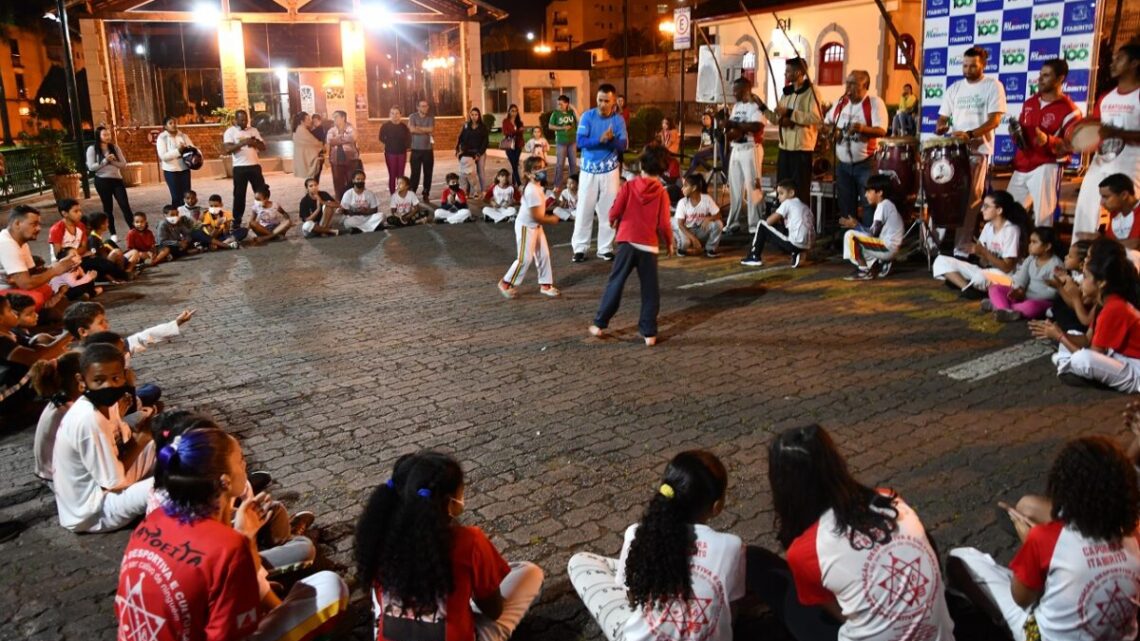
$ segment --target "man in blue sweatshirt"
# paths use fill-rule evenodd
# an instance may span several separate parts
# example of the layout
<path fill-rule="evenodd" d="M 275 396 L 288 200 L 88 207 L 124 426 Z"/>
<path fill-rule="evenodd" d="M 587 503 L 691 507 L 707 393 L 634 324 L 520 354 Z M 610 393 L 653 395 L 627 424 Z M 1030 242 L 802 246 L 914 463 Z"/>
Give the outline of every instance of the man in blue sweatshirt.
<path fill-rule="evenodd" d="M 614 259 L 613 247 L 615 232 L 609 225 L 609 211 L 620 188 L 621 155 L 628 145 L 627 129 L 621 114 L 616 107 L 616 88 L 609 83 L 600 85 L 597 95 L 597 107 L 584 113 L 577 128 L 577 145 L 582 154 L 574 232 L 572 237 L 573 263 L 585 262 L 594 220 L 598 219 L 597 255 L 607 261 Z"/>

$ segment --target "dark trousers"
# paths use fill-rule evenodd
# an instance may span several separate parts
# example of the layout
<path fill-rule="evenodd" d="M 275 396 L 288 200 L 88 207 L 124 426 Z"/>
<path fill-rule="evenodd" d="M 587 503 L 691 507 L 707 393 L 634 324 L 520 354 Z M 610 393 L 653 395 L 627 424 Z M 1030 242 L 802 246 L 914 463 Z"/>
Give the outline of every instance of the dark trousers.
<path fill-rule="evenodd" d="M 125 184 L 122 179 L 94 177 L 94 185 L 101 202 L 103 210 L 108 216 L 111 234 L 117 234 L 115 222 L 113 215 L 113 200 L 117 202 L 129 229 L 133 226 L 133 213 L 129 202 Z"/>
<path fill-rule="evenodd" d="M 764 224 L 760 224 L 755 232 L 749 256 L 761 257 L 766 244 L 770 243 L 782 251 L 791 254 L 796 254 L 804 251 L 784 238 L 774 233 L 771 228 Z M 785 228 L 779 231 L 786 233 Z"/>
<path fill-rule="evenodd" d="M 522 151 L 516 146 L 515 148 L 506 150 L 506 155 L 511 167 L 512 175 L 512 180 L 515 187 L 519 187 L 521 183 L 521 178 L 519 170 L 519 163 Z"/>
<path fill-rule="evenodd" d="M 417 150 L 413 149 L 411 152 L 411 165 L 410 188 L 411 192 L 416 192 L 420 187 L 421 170 L 423 174 L 423 188 L 422 193 L 426 201 L 430 193 L 431 187 L 434 164 L 434 154 L 433 150 Z"/>
<path fill-rule="evenodd" d="M 351 187 L 352 178 L 354 173 L 359 170 L 363 170 L 363 165 L 361 160 L 357 159 L 352 161 L 347 160 L 344 162 L 335 162 L 330 164 L 332 176 L 335 198 L 339 202 L 343 196 Z"/>
<path fill-rule="evenodd" d="M 240 227 L 245 209 L 246 193 L 251 185 L 255 191 L 266 187 L 260 164 L 251 166 L 241 166 L 233 167 L 233 215 L 235 228 Z"/>
<path fill-rule="evenodd" d="M 164 179 L 167 185 L 170 195 L 172 206 L 178 207 L 183 204 L 185 193 L 191 189 L 191 171 L 187 169 L 183 171 L 177 172 L 163 171 Z"/>
<path fill-rule="evenodd" d="M 789 567 L 786 561 L 777 554 L 761 548 L 748 546 L 746 550 L 746 592 L 761 598 L 797 641 L 833 641 L 837 640 L 840 623 L 833 620 L 821 607 L 800 605 Z"/>
<path fill-rule="evenodd" d="M 652 337 L 657 335 L 657 317 L 660 305 L 660 297 L 657 268 L 657 254 L 638 250 L 628 243 L 619 243 L 617 249 L 612 270 L 593 324 L 600 328 L 607 328 L 610 320 L 618 310 L 626 281 L 633 270 L 637 270 L 641 292 L 641 305 L 639 321 L 639 333 L 645 337 Z"/>
<path fill-rule="evenodd" d="M 796 196 L 806 203 L 810 201 L 810 191 L 812 171 L 812 151 L 789 151 L 781 149 L 778 154 L 777 163 L 777 181 L 789 179 L 795 182 Z"/>
<path fill-rule="evenodd" d="M 391 153 L 385 152 L 385 160 L 388 173 L 388 182 L 390 195 L 396 192 L 397 186 L 397 179 L 402 176 L 405 169 L 407 157 L 406 152 L 400 153 Z"/>
<path fill-rule="evenodd" d="M 687 176 L 693 173 L 697 170 L 698 166 L 703 168 L 707 162 L 709 164 L 713 163 L 714 151 L 711 147 L 709 148 L 696 151 L 691 158 L 691 163 L 685 175 Z M 719 159 L 723 160 L 723 156 Z"/>
<path fill-rule="evenodd" d="M 835 181 L 838 201 L 839 215 L 858 219 L 857 207 L 861 206 L 863 210 L 862 223 L 867 229 L 871 227 L 874 211 L 865 200 L 865 188 L 867 180 L 870 176 L 872 168 L 870 160 L 857 163 L 838 163 L 835 172 Z M 797 194 L 804 202 L 808 202 L 808 197 Z"/>
<path fill-rule="evenodd" d="M 94 271 L 97 275 L 97 280 L 104 281 L 116 280 L 120 281 L 127 280 L 128 276 L 125 271 L 106 258 L 89 253 L 81 259 L 81 267 L 86 271 Z"/>

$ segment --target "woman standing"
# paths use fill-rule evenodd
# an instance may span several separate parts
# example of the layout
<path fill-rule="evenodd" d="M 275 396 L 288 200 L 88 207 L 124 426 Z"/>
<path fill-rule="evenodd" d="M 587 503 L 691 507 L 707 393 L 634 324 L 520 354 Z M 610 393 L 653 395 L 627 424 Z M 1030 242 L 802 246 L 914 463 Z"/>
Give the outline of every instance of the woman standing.
<path fill-rule="evenodd" d="M 96 142 L 86 150 L 86 162 L 88 170 L 93 174 L 95 188 L 101 200 L 102 209 L 108 216 L 111 235 L 117 236 L 115 221 L 113 215 L 113 199 L 117 202 L 129 229 L 133 224 L 133 216 L 121 170 L 126 164 L 125 158 L 119 148 L 112 143 L 111 132 L 108 128 L 101 126 L 95 129 Z"/>
<path fill-rule="evenodd" d="M 191 189 L 191 179 L 190 170 L 181 156 L 189 148 L 193 146 L 189 137 L 179 131 L 177 120 L 172 116 L 168 116 L 164 121 L 164 130 L 158 137 L 156 142 L 157 152 L 171 199 L 171 206 L 178 207 L 182 205 L 185 193 Z"/>
<path fill-rule="evenodd" d="M 489 134 L 482 120 L 481 110 L 474 107 L 470 110 L 468 120 L 459 135 L 456 150 L 457 157 L 471 156 L 475 161 L 479 185 L 478 194 L 481 196 L 486 186 L 484 175 L 485 167 L 485 156 L 489 143 Z"/>
<path fill-rule="evenodd" d="M 520 186 L 519 162 L 523 147 L 523 124 L 517 104 L 511 104 L 502 125 L 503 140 L 502 144 L 512 169 L 512 180 L 515 187 Z"/>
<path fill-rule="evenodd" d="M 355 139 L 355 129 L 347 120 L 346 112 L 338 110 L 333 113 L 334 125 L 328 131 L 326 135 L 327 156 L 331 164 L 335 197 L 339 200 L 349 189 L 354 170 L 363 169 Z"/>
<path fill-rule="evenodd" d="M 401 108 L 393 106 L 390 110 L 390 120 L 382 125 L 379 132 L 379 138 L 384 147 L 384 154 L 388 175 L 389 192 L 391 196 L 396 192 L 397 180 L 404 175 L 407 157 L 407 153 L 411 143 L 411 133 L 406 123 L 403 122 Z"/>
<path fill-rule="evenodd" d="M 312 116 L 303 111 L 293 116 L 293 174 L 304 179 L 313 178 L 318 180 L 323 167 L 323 155 L 324 144 L 312 132 Z"/>

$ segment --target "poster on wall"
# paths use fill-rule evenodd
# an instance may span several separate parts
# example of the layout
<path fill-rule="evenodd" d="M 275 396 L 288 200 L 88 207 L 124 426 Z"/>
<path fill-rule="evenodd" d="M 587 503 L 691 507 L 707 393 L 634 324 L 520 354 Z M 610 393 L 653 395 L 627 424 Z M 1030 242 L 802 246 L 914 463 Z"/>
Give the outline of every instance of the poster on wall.
<path fill-rule="evenodd" d="M 314 89 L 311 85 L 302 85 L 299 87 L 299 91 L 301 106 L 301 110 L 311 114 L 312 113 L 316 112 L 316 97 Z"/>
<path fill-rule="evenodd" d="M 1067 61 L 1070 69 L 1064 88 L 1065 93 L 1087 113 L 1090 94 L 1091 72 L 1095 49 L 1096 0 L 925 0 L 920 132 L 924 137 L 933 136 L 943 95 L 949 86 L 962 78 L 963 53 L 972 46 L 984 47 L 989 54 L 984 74 L 996 77 L 1004 84 L 1008 107 L 1007 117 L 1018 117 L 1025 100 L 1036 92 L 1039 69 L 1046 60 L 1059 57 Z M 1015 150 L 1007 125 L 1003 123 L 996 132 L 994 163 L 1005 164 L 1011 162 Z M 1079 165 L 1081 158 L 1075 157 L 1073 165 Z"/>
<path fill-rule="evenodd" d="M 330 115 L 337 111 L 343 111 L 347 113 L 349 111 L 345 95 L 344 87 L 325 87 L 326 109 Z"/>

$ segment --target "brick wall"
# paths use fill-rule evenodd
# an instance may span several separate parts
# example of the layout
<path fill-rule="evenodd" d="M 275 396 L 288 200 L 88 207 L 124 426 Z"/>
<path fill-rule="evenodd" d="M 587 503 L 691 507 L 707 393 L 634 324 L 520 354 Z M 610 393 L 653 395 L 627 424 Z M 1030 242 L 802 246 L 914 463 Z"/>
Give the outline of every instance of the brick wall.
<path fill-rule="evenodd" d="M 116 141 L 122 149 L 128 160 L 149 163 L 158 163 L 156 148 L 151 136 L 157 136 L 162 130 L 161 126 L 130 128 L 128 133 L 121 130 L 116 133 Z M 224 128 L 218 124 L 210 125 L 193 125 L 180 127 L 180 131 L 186 134 L 201 152 L 205 160 L 216 159 L 221 155 L 222 139 Z"/>
<path fill-rule="evenodd" d="M 366 111 L 356 111 L 359 119 L 355 124 L 357 132 L 357 140 L 359 149 L 364 153 L 375 153 L 384 151 L 378 139 L 380 127 L 387 120 L 368 120 Z M 460 131 L 465 121 L 463 117 L 456 116 L 454 117 L 436 117 L 435 122 L 435 129 L 434 136 L 436 151 L 454 149 Z"/>

